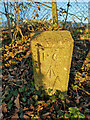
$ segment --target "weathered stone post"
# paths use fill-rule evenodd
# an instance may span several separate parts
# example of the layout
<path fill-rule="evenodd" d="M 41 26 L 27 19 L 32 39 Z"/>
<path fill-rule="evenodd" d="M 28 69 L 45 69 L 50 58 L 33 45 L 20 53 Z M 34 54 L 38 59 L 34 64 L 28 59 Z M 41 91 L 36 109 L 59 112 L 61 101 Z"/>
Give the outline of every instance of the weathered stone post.
<path fill-rule="evenodd" d="M 72 58 L 73 46 L 73 42 L 74 42 L 69 31 L 47 31 L 43 32 L 34 38 L 31 42 L 32 57 L 33 61 L 33 69 L 35 84 L 35 85 L 38 90 L 38 87 L 43 86 L 43 87 L 46 91 L 48 94 L 48 90 L 49 88 L 53 89 L 52 94 L 57 90 L 59 90 L 66 93 L 68 88 L 69 77 L 71 62 Z"/>

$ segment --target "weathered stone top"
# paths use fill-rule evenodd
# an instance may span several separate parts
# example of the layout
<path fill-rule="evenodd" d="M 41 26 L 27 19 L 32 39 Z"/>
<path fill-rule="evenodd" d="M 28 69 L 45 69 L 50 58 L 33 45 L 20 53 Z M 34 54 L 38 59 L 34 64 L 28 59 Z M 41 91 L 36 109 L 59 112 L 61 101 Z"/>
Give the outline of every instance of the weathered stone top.
<path fill-rule="evenodd" d="M 73 40 L 69 31 L 64 30 L 62 31 L 46 31 L 39 33 L 41 34 L 36 35 L 34 39 L 32 39 L 36 42 L 35 43 L 38 42 L 36 43 L 40 43 L 41 46 L 46 47 L 57 47 L 57 48 L 61 46 L 61 47 L 63 47 L 62 44 L 63 46 L 65 42 L 66 45 L 66 43 L 70 45 L 71 42 L 72 44 Z"/>

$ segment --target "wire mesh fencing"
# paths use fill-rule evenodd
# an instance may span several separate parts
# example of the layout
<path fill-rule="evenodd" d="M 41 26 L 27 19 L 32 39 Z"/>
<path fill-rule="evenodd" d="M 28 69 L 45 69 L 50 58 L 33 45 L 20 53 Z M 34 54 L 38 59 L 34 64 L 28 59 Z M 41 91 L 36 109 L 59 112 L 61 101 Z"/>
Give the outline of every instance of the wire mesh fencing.
<path fill-rule="evenodd" d="M 81 27 L 83 24 L 87 26 L 88 22 L 88 2 L 83 0 L 81 1 L 83 2 L 81 2 L 77 0 L 73 0 L 73 2 L 70 2 L 70 0 L 66 0 L 66 2 L 57 2 L 57 9 L 58 19 L 58 23 L 62 26 L 64 24 L 68 27 L 70 27 L 77 26 L 78 22 Z M 24 7 L 25 7 L 27 8 L 22 11 L 24 12 L 19 12 L 20 16 L 20 21 L 23 22 L 23 20 L 27 19 L 30 20 L 39 21 L 37 22 L 44 21 L 42 22 L 46 21 L 52 24 L 52 2 L 20 2 L 23 3 Z M 4 14 L 2 14 L 2 24 L 4 27 L 7 26 L 7 20 Z M 13 8 L 9 7 L 9 11 L 13 14 L 14 17 L 12 18 L 16 17 L 14 15 L 14 10 L 10 10 Z M 12 22 L 15 22 L 15 18 L 14 21 Z M 4 11 L 4 6 L 3 9 Z M 11 1 L 10 3 L 12 3 Z"/>

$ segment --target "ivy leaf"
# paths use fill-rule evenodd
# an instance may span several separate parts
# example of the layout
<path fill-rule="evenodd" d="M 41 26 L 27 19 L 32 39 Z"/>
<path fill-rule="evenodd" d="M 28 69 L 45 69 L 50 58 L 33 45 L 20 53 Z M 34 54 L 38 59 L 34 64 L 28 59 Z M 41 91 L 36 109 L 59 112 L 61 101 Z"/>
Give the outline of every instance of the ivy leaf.
<path fill-rule="evenodd" d="M 27 103 L 29 105 L 33 104 L 34 102 L 32 99 L 30 100 L 28 100 Z"/>
<path fill-rule="evenodd" d="M 84 115 L 81 113 L 80 112 L 79 118 L 85 118 L 85 115 Z"/>
<path fill-rule="evenodd" d="M 26 103 L 23 102 L 23 106 L 26 106 Z"/>
<path fill-rule="evenodd" d="M 70 107 L 69 110 L 70 113 L 77 114 L 79 113 L 79 109 L 76 107 L 72 108 L 74 107 Z"/>
<path fill-rule="evenodd" d="M 72 117 L 77 118 L 78 118 L 78 114 L 76 114 Z"/>
<path fill-rule="evenodd" d="M 12 109 L 11 108 L 13 104 L 12 105 L 12 100 L 10 100 L 7 104 L 8 109 Z"/>
<path fill-rule="evenodd" d="M 23 83 L 20 81 L 16 81 L 17 86 L 18 85 L 21 85 Z"/>
<path fill-rule="evenodd" d="M 6 98 L 4 99 L 9 100 L 12 96 L 12 94 L 8 94 Z"/>
<path fill-rule="evenodd" d="M 41 95 L 41 91 L 39 90 L 37 90 L 35 94 L 40 96 Z"/>
<path fill-rule="evenodd" d="M 90 112 L 89 109 L 86 108 L 84 113 L 89 113 Z"/>
<path fill-rule="evenodd" d="M 48 107 L 49 107 L 51 103 L 49 102 L 47 106 Z"/>
<path fill-rule="evenodd" d="M 9 104 L 7 104 L 8 109 L 11 109 L 12 105 L 10 102 Z"/>
<path fill-rule="evenodd" d="M 58 111 L 58 116 L 61 117 L 63 117 L 64 113 L 61 112 L 61 110 Z"/>
<path fill-rule="evenodd" d="M 20 110 L 20 118 L 23 119 L 23 112 L 24 111 Z"/>
<path fill-rule="evenodd" d="M 18 91 L 16 89 L 14 92 L 13 90 L 13 95 L 16 96 L 18 95 Z"/>
<path fill-rule="evenodd" d="M 51 96 L 50 98 L 52 101 L 53 102 L 57 101 L 56 100 L 55 95 Z"/>
<path fill-rule="evenodd" d="M 51 93 L 53 89 L 49 88 L 48 91 L 50 93 Z"/>
<path fill-rule="evenodd" d="M 64 95 L 63 94 L 59 94 L 59 98 L 63 100 L 64 99 Z"/>
<path fill-rule="evenodd" d="M 71 114 L 66 113 L 65 116 L 69 118 L 70 118 Z"/>
<path fill-rule="evenodd" d="M 34 88 L 31 88 L 31 92 L 34 92 Z"/>
<path fill-rule="evenodd" d="M 26 97 L 23 97 L 22 100 L 24 102 L 26 102 Z"/>
<path fill-rule="evenodd" d="M 23 85 L 21 89 L 20 87 L 19 90 L 20 93 L 25 91 L 25 85 Z"/>

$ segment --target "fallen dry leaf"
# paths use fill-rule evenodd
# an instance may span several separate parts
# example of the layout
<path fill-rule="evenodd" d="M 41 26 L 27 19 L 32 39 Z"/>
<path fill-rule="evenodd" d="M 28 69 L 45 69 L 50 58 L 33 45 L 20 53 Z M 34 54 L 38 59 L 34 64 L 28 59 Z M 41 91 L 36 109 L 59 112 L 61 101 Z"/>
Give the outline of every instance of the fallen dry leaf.
<path fill-rule="evenodd" d="M 16 107 L 17 107 L 19 111 L 20 107 L 19 98 L 19 93 L 18 95 L 14 102 Z"/>
<path fill-rule="evenodd" d="M 7 78 L 7 75 L 6 75 L 1 78 L 3 79 Z"/>
<path fill-rule="evenodd" d="M 85 115 L 85 118 L 89 120 L 90 120 L 90 115 Z"/>
<path fill-rule="evenodd" d="M 25 118 L 23 119 L 29 119 L 31 118 L 27 115 L 29 114 L 25 114 L 23 117 Z"/>
<path fill-rule="evenodd" d="M 47 116 L 51 113 L 50 112 L 46 112 L 48 113 L 43 114 L 43 117 Z"/>
<path fill-rule="evenodd" d="M 17 112 L 16 114 L 12 116 L 12 119 L 16 119 L 14 120 L 19 119 Z"/>
<path fill-rule="evenodd" d="M 2 103 L 2 110 L 3 112 L 7 112 L 7 104 L 6 103 Z"/>
<path fill-rule="evenodd" d="M 30 37 L 33 37 L 35 33 L 30 33 Z"/>

